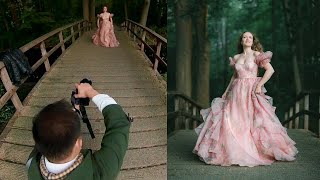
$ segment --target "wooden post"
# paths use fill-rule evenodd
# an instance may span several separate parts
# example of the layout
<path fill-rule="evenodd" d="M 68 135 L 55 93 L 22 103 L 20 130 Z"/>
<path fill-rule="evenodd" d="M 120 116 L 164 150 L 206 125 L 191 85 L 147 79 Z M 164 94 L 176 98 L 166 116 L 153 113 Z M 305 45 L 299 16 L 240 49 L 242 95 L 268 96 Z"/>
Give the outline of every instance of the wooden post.
<path fill-rule="evenodd" d="M 158 40 L 157 45 L 156 55 L 160 57 L 161 59 L 160 55 L 162 42 L 160 40 L 159 42 Z M 155 56 L 154 70 L 157 71 L 159 61 L 157 57 Z"/>
<path fill-rule="evenodd" d="M 65 47 L 63 37 L 62 31 L 60 31 L 59 34 L 59 41 L 60 39 L 62 54 L 65 50 Z"/>
<path fill-rule="evenodd" d="M 129 32 L 129 37 L 131 37 L 131 25 L 132 23 L 130 21 L 129 25 L 129 29 L 128 34 Z"/>
<path fill-rule="evenodd" d="M 186 101 L 184 101 L 185 103 L 185 112 L 188 113 L 190 112 L 190 103 Z M 185 118 L 185 119 L 184 123 L 185 121 L 184 127 L 185 125 L 185 129 L 189 129 L 189 123 L 188 125 L 189 121 L 189 118 Z"/>
<path fill-rule="evenodd" d="M 179 98 L 175 97 L 174 98 L 174 104 L 175 102 L 174 112 L 178 112 L 179 110 Z M 180 117 L 176 117 L 175 120 L 175 125 L 174 129 L 177 130 L 179 129 L 179 124 L 180 126 L 179 120 L 180 122 Z"/>
<path fill-rule="evenodd" d="M 71 29 L 72 39 L 72 44 L 75 42 L 74 29 L 72 25 Z"/>
<path fill-rule="evenodd" d="M 307 94 L 304 98 L 304 110 L 309 110 L 309 94 Z M 309 129 L 309 116 L 308 115 L 304 115 L 304 129 L 307 130 Z"/>
<path fill-rule="evenodd" d="M 142 34 L 142 38 L 140 39 L 142 39 L 141 46 L 140 50 L 144 52 L 144 44 L 143 41 L 144 42 L 145 42 L 146 32 L 143 28 L 142 31 L 143 31 Z"/>
<path fill-rule="evenodd" d="M 185 128 L 183 129 L 187 130 L 190 129 L 189 122 L 190 124 L 190 118 L 186 118 L 184 124 L 185 124 Z"/>
<path fill-rule="evenodd" d="M 42 57 L 44 57 L 47 53 L 45 46 L 45 45 L 44 41 L 42 41 L 40 46 Z M 46 60 L 44 62 L 46 71 L 48 72 L 50 69 L 50 64 L 48 58 L 46 58 Z"/>
<path fill-rule="evenodd" d="M 88 28 L 87 23 L 85 20 L 83 23 L 84 28 L 84 32 L 85 32 L 89 29 L 86 28 Z"/>
<path fill-rule="evenodd" d="M 134 43 L 136 41 L 137 31 L 137 26 L 138 25 L 134 24 L 134 29 L 133 27 L 134 30 L 134 32 L 133 35 L 134 33 L 133 38 Z"/>
<path fill-rule="evenodd" d="M 12 90 L 14 87 L 14 86 L 11 81 L 7 71 L 5 67 L 4 66 L 1 70 L 1 79 L 5 88 L 7 92 Z M 11 100 L 15 107 L 17 111 L 20 111 L 23 107 L 23 106 L 16 92 L 12 95 Z"/>
<path fill-rule="evenodd" d="M 291 107 L 289 111 L 289 117 L 290 119 L 293 115 L 293 107 Z M 292 129 L 292 124 L 293 124 L 291 120 L 289 123 L 289 129 Z"/>
<path fill-rule="evenodd" d="M 81 35 L 81 23 L 79 23 L 78 26 L 79 34 L 79 38 Z"/>
<path fill-rule="evenodd" d="M 299 105 L 300 105 L 298 100 L 295 105 L 295 114 L 297 114 L 300 110 Z M 296 117 L 295 120 L 295 129 L 298 129 L 299 127 L 299 117 Z"/>
<path fill-rule="evenodd" d="M 126 21 L 125 27 L 128 34 L 129 28 L 129 23 L 127 19 L 126 19 L 125 23 Z"/>
<path fill-rule="evenodd" d="M 193 108 L 193 116 L 195 116 L 196 118 L 197 113 L 197 109 L 195 105 Z M 195 119 L 193 122 L 193 129 L 197 127 L 197 122 Z"/>

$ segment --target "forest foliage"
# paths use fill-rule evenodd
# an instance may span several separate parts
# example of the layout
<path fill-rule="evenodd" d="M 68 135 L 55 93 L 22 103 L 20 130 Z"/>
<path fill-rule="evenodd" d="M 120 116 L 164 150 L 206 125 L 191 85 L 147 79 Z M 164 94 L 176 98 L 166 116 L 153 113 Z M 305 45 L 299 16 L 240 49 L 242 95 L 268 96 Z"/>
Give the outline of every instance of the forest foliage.
<path fill-rule="evenodd" d="M 320 78 L 320 48 L 319 43 L 320 37 L 319 33 L 320 17 L 318 13 L 320 9 L 319 1 L 277 0 L 213 0 L 207 2 L 208 7 L 207 24 L 210 43 L 210 99 L 221 96 L 224 92 L 231 78 L 233 71 L 229 66 L 229 62 L 228 57 L 233 57 L 237 52 L 237 42 L 241 34 L 245 31 L 249 31 L 255 34 L 263 45 L 264 51 L 273 51 L 273 56 L 271 63 L 276 72 L 266 85 L 267 93 L 275 99 L 274 104 L 281 113 L 291 104 L 297 92 L 295 87 L 297 80 L 294 74 L 296 71 L 293 66 L 293 56 L 297 57 L 298 68 L 301 82 L 302 82 L 302 91 L 319 90 L 320 86 L 317 79 Z M 168 4 L 168 61 L 175 61 L 176 55 L 176 31 L 175 2 L 171 0 Z M 192 16 L 197 9 L 197 4 L 195 0 L 188 0 L 191 10 L 188 15 Z M 176 83 L 173 73 L 170 79 L 170 73 L 169 76 L 168 89 L 173 91 Z M 169 73 L 174 71 L 169 65 Z M 259 75 L 262 76 L 264 71 L 261 69 Z M 297 49 L 292 51 L 293 44 Z M 176 64 L 173 68 L 180 65 Z M 197 46 L 192 48 L 196 50 Z M 286 5 L 289 9 L 285 9 Z M 195 32 L 193 30 L 193 37 Z"/>
<path fill-rule="evenodd" d="M 56 1 L 48 0 L 0 0 L 0 51 L 6 49 L 19 47 L 46 33 L 64 25 L 74 22 L 83 18 L 82 0 L 54 0 Z M 152 0 L 150 3 L 150 8 L 148 16 L 147 26 L 154 30 L 166 38 L 167 10 L 167 0 Z M 101 12 L 103 6 L 108 6 L 108 10 L 116 15 L 114 17 L 114 22 L 119 25 L 125 20 L 124 5 L 125 0 L 95 0 L 95 10 L 96 14 Z M 138 22 L 139 20 L 144 0 L 127 0 L 128 10 L 128 18 Z"/>

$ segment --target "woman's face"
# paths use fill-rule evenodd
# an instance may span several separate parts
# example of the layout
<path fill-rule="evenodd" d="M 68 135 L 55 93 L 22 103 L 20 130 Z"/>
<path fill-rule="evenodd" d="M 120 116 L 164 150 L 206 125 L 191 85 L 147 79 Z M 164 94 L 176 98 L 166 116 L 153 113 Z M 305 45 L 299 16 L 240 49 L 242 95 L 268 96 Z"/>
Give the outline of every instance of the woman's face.
<path fill-rule="evenodd" d="M 105 5 L 103 8 L 103 12 L 107 12 L 107 7 Z"/>
<path fill-rule="evenodd" d="M 243 47 L 251 47 L 253 43 L 253 36 L 250 32 L 246 32 L 242 35 L 242 39 L 241 43 Z"/>

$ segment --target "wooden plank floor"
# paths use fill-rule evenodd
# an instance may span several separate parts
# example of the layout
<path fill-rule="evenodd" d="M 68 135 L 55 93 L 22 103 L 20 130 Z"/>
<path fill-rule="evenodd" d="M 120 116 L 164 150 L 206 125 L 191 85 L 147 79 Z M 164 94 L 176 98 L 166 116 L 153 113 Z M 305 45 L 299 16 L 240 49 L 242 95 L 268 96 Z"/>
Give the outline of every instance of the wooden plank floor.
<path fill-rule="evenodd" d="M 44 75 L 30 93 L 24 103 L 24 109 L 10 120 L 6 128 L 0 136 L 0 179 L 27 179 L 27 172 L 25 166 L 27 158 L 33 147 L 34 143 L 31 130 L 32 124 L 32 117 L 42 108 L 46 105 L 60 99 L 65 98 L 69 101 L 71 91 L 74 87 L 74 83 L 79 82 L 82 78 L 87 77 L 93 81 L 93 86 L 101 93 L 107 93 L 117 101 L 134 119 L 130 131 L 129 147 L 118 179 L 167 179 L 167 153 L 166 116 L 167 112 L 166 105 L 166 90 L 153 72 L 152 68 L 145 58 L 129 38 L 124 31 L 116 31 L 116 35 L 120 43 L 120 47 L 116 48 L 107 48 L 95 46 L 91 41 L 91 36 L 93 32 L 88 32 L 78 39 L 55 64 L 49 73 Z M 85 126 L 82 129 L 84 140 L 84 148 L 99 149 L 104 130 L 103 117 L 96 107 L 91 103 L 87 110 L 88 116 L 91 121 L 94 131 L 97 138 L 92 141 Z"/>
<path fill-rule="evenodd" d="M 173 180 L 198 179 L 211 180 L 211 179 L 236 180 L 294 180 L 311 180 L 320 179 L 320 155 L 319 151 L 320 147 L 320 139 L 310 132 L 302 129 L 288 129 L 288 135 L 296 142 L 296 146 L 299 152 L 296 156 L 296 160 L 291 162 L 285 162 L 277 161 L 268 166 L 244 167 L 237 166 L 235 165 L 226 167 L 222 166 L 208 165 L 201 161 L 198 156 L 192 153 L 194 147 L 198 136 L 196 134 L 194 130 L 181 130 L 168 138 L 168 179 Z"/>

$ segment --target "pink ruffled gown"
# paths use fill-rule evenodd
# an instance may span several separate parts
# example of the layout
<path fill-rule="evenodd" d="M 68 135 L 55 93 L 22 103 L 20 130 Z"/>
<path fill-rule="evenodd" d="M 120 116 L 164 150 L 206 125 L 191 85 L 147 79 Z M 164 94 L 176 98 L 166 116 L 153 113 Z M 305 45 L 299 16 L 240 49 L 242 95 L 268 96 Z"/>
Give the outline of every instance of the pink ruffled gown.
<path fill-rule="evenodd" d="M 108 16 L 100 18 L 99 27 L 96 32 L 92 37 L 93 43 L 96 45 L 98 45 L 106 47 L 118 47 L 119 45 L 119 43 L 116 38 L 112 21 L 110 21 L 110 14 L 108 14 Z"/>
<path fill-rule="evenodd" d="M 280 122 L 275 113 L 275 107 L 272 106 L 272 98 L 265 95 L 266 89 L 262 87 L 263 94 L 256 94 L 254 91 L 261 77 L 257 77 L 258 68 L 269 62 L 272 56 L 272 52 L 268 51 L 257 56 L 254 62 L 247 62 L 244 64 L 235 63 L 233 59 L 230 64 L 234 69 L 236 73 L 236 77 L 230 88 L 225 99 L 219 98 L 213 99 L 210 108 L 201 110 L 200 112 L 205 122 L 195 129 L 198 135 L 199 135 L 193 152 L 199 156 L 201 160 L 208 164 L 227 166 L 234 165 L 247 166 L 251 167 L 259 165 L 269 165 L 276 160 L 285 161 L 293 161 L 295 156 L 298 152 L 295 146 L 295 142 L 288 136 L 286 130 Z"/>

